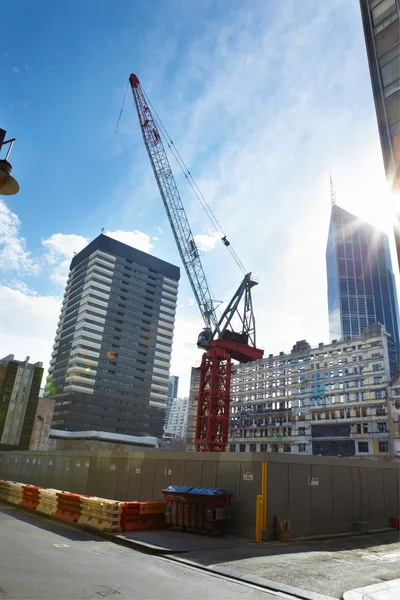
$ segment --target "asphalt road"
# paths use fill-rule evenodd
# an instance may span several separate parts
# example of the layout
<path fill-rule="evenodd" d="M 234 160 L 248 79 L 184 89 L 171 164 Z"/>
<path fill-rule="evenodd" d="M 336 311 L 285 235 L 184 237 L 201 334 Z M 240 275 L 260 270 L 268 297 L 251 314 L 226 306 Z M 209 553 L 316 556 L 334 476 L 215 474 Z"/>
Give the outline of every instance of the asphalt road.
<path fill-rule="evenodd" d="M 0 599 L 13 600 L 88 600 L 104 598 L 142 600 L 276 600 L 289 596 L 266 592 L 182 565 L 176 564 L 162 558 L 144 554 L 117 545 L 75 528 L 65 528 L 56 522 L 44 519 L 12 507 L 0 504 Z"/>

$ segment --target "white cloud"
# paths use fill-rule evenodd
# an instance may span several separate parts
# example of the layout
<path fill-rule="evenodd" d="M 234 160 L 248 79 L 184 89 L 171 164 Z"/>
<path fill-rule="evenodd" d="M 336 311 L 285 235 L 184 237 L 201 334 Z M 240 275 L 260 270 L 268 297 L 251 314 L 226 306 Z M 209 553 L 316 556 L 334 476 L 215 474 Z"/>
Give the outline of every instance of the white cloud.
<path fill-rule="evenodd" d="M 221 240 L 222 234 L 219 232 L 213 231 L 209 229 L 207 234 L 197 234 L 193 236 L 197 245 L 198 249 L 202 251 L 207 252 L 215 248 L 218 241 Z"/>
<path fill-rule="evenodd" d="M 135 248 L 142 251 L 149 253 L 153 247 L 150 240 L 150 236 L 138 230 L 130 231 L 117 230 L 115 231 L 109 231 L 104 235 L 106 235 Z"/>
<path fill-rule="evenodd" d="M 84 237 L 79 235 L 56 233 L 58 234 L 53 234 L 48 238 L 42 241 L 42 245 L 48 250 L 46 257 L 49 263 L 56 264 L 60 261 L 60 258 L 72 258 L 74 253 L 78 252 L 88 244 L 88 240 Z"/>
<path fill-rule="evenodd" d="M 156 226 L 155 229 L 161 234 L 165 233 L 164 232 L 163 228 Z"/>
<path fill-rule="evenodd" d="M 18 66 L 17 68 L 14 64 L 13 68 L 13 72 L 18 73 L 19 73 L 19 71 Z"/>
<path fill-rule="evenodd" d="M 18 216 L 9 209 L 5 202 L 0 199 L 0 272 L 7 272 L 15 271 L 20 274 L 31 275 L 35 275 L 39 272 L 40 268 L 37 262 L 31 257 L 31 253 L 26 250 L 26 242 L 19 232 L 21 224 Z"/>
<path fill-rule="evenodd" d="M 47 250 L 45 257 L 48 263 L 52 265 L 52 269 L 50 275 L 51 279 L 58 284 L 64 285 L 68 275 L 70 263 L 73 256 L 88 244 L 88 240 L 84 237 L 79 235 L 57 233 L 51 235 L 48 239 L 42 240 L 42 244 Z"/>
<path fill-rule="evenodd" d="M 22 360 L 29 354 L 31 362 L 42 361 L 47 370 L 51 354 L 52 348 L 61 306 L 61 298 L 53 296 L 39 296 L 21 284 L 21 289 L 14 289 L 8 286 L 0 286 L 0 312 L 2 316 L 0 320 L 0 356 L 14 354 L 17 359 Z M 44 383 L 45 378 L 41 381 Z"/>
<path fill-rule="evenodd" d="M 158 237 L 154 236 L 152 238 L 153 241 L 157 241 L 160 239 Z"/>

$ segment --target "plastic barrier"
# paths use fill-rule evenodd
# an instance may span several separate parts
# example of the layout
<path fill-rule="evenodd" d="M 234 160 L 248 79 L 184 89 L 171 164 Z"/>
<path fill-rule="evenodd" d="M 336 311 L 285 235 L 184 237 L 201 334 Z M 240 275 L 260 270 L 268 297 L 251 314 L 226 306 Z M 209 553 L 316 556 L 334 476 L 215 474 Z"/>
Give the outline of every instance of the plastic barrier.
<path fill-rule="evenodd" d="M 55 517 L 72 522 L 77 522 L 81 515 L 81 495 L 67 492 L 62 492 L 56 491 L 57 499 L 57 509 L 54 515 Z"/>
<path fill-rule="evenodd" d="M 58 502 L 57 493 L 61 491 L 52 489 L 40 488 L 40 500 L 38 506 L 36 507 L 36 511 L 51 516 L 53 516 L 57 510 L 58 507 L 57 502 Z"/>
<path fill-rule="evenodd" d="M 157 500 L 137 502 L 123 502 L 101 498 L 82 495 L 53 489 L 41 488 L 31 485 L 15 482 L 0 480 L 0 499 L 48 515 L 106 532 L 133 531 L 156 529 L 166 528 L 165 508 L 167 504 L 163 501 Z"/>
<path fill-rule="evenodd" d="M 78 524 L 88 526 L 102 531 L 111 532 L 117 532 L 121 530 L 120 524 L 121 514 L 121 503 L 118 501 L 109 500 L 95 497 L 87 497 L 81 496 L 81 515 L 78 520 Z"/>
<path fill-rule="evenodd" d="M 0 480 L 0 499 L 5 500 L 9 494 L 10 486 L 8 481 Z"/>
<path fill-rule="evenodd" d="M 122 531 L 134 531 L 156 529 L 162 529 L 166 527 L 166 523 L 164 511 L 165 503 L 157 501 L 152 501 L 148 502 L 129 502 L 121 503 L 121 517 L 120 522 Z M 162 510 L 164 512 L 158 512 Z"/>
<path fill-rule="evenodd" d="M 391 518 L 390 521 L 390 526 L 391 528 L 400 529 L 400 518 Z"/>
<path fill-rule="evenodd" d="M 166 522 L 171 527 L 177 527 L 183 530 L 189 530 L 202 532 L 211 535 L 217 530 L 221 535 L 224 531 L 229 518 L 229 508 L 232 497 L 232 492 L 213 488 L 195 488 L 187 486 L 170 486 L 162 491 L 166 502 Z"/>
<path fill-rule="evenodd" d="M 27 485 L 23 485 L 22 488 L 23 493 L 22 497 L 22 501 L 20 502 L 20 506 L 34 510 L 36 509 L 39 504 L 40 500 L 40 490 L 37 486 Z"/>
<path fill-rule="evenodd" d="M 23 488 L 22 490 L 23 485 L 22 483 L 14 482 L 8 482 L 9 484 L 9 492 L 6 498 L 5 498 L 7 502 L 18 505 L 21 503 L 23 495 Z"/>

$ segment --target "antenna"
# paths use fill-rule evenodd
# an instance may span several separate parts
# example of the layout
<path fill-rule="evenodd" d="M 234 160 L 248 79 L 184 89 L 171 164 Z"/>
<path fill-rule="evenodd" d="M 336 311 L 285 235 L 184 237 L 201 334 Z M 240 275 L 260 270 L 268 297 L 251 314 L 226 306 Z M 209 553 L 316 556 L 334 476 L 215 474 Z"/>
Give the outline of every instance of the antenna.
<path fill-rule="evenodd" d="M 104 233 L 104 227 L 101 228 L 101 233 Z"/>
<path fill-rule="evenodd" d="M 332 206 L 336 205 L 336 192 L 333 185 L 332 177 L 330 172 L 329 171 L 330 181 L 330 188 L 331 202 Z"/>

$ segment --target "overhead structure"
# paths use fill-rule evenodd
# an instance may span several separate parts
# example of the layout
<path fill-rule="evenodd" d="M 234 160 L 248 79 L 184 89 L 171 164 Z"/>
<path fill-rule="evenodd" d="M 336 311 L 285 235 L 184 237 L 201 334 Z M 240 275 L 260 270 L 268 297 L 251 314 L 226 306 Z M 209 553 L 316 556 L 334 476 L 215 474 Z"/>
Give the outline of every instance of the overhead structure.
<path fill-rule="evenodd" d="M 19 190 L 19 185 L 17 181 L 11 175 L 12 165 L 8 162 L 8 158 L 12 148 L 15 138 L 13 138 L 5 141 L 6 131 L 0 128 L 0 151 L 2 147 L 8 144 L 8 149 L 6 154 L 5 159 L 0 159 L 0 195 L 12 195 L 16 194 Z"/>
<path fill-rule="evenodd" d="M 253 361 L 263 357 L 263 351 L 256 347 L 256 329 L 251 294 L 251 289 L 258 283 L 249 272 L 245 275 L 235 294 L 220 317 L 216 314 L 217 303 L 213 298 L 201 261 L 199 253 L 168 159 L 156 119 L 150 108 L 150 104 L 136 75 L 132 74 L 129 79 L 144 141 L 177 246 L 206 328 L 198 336 L 198 346 L 207 350 L 202 357 L 196 429 L 196 451 L 225 451 L 228 440 L 229 422 L 231 362 L 236 360 L 242 363 Z M 231 246 L 225 235 L 220 238 L 225 246 Z"/>

